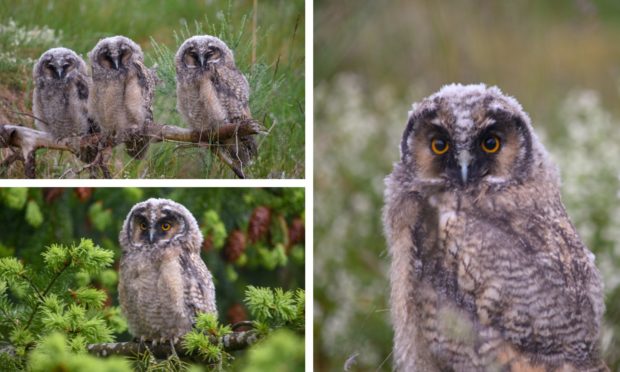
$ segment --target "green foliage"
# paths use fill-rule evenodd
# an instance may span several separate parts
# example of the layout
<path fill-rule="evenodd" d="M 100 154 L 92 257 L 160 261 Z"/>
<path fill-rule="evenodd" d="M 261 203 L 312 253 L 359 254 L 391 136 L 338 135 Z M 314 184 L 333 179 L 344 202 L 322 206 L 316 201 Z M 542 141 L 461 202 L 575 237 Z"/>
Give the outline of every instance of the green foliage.
<path fill-rule="evenodd" d="M 273 288 L 248 286 L 245 293 L 245 301 L 254 319 L 254 330 L 263 336 L 262 340 L 248 351 L 248 355 L 239 360 L 235 360 L 233 356 L 225 351 L 221 342 L 221 337 L 232 332 L 231 327 L 219 324 L 216 316 L 212 314 L 201 314 L 197 317 L 195 329 L 184 337 L 183 343 L 185 348 L 192 353 L 196 353 L 214 365 L 215 369 L 227 368 L 231 366 L 232 361 L 238 370 L 249 371 L 276 371 L 303 370 L 304 360 L 304 338 L 290 329 L 303 333 L 305 297 L 304 289 L 298 289 L 294 291 L 284 291 L 280 288 Z M 219 341 L 213 344 L 214 339 Z"/>
<path fill-rule="evenodd" d="M 105 319 L 99 312 L 107 296 L 102 290 L 81 286 L 72 291 L 71 286 L 78 285 L 74 279 L 76 273 L 81 271 L 96 273 L 112 264 L 113 253 L 102 249 L 87 239 L 82 239 L 80 244 L 68 246 L 53 244 L 42 253 L 46 265 L 45 270 L 39 272 L 29 269 L 14 257 L 0 258 L 0 276 L 6 280 L 0 283 L 0 311 L 4 316 L 4 321 L 0 323 L 1 336 L 0 341 L 9 342 L 16 349 L 16 359 L 12 364 L 21 365 L 27 349 L 40 344 L 44 351 L 57 344 L 57 341 L 42 342 L 41 337 L 59 332 L 66 335 L 66 347 L 74 351 L 85 350 L 86 343 L 105 342 L 113 341 L 113 330 Z M 11 293 L 7 292 L 7 284 L 23 290 Z M 30 356 L 36 360 L 40 357 L 35 352 Z M 59 356 L 54 362 L 62 360 L 63 356 Z M 118 330 L 118 323 L 114 328 Z"/>
<path fill-rule="evenodd" d="M 275 331 L 265 339 L 248 351 L 247 356 L 236 364 L 239 366 L 238 370 L 245 372 L 252 372 L 273 371 L 277 372 L 294 371 L 304 371 L 304 346 L 303 337 L 287 329 L 282 328 Z"/>
<path fill-rule="evenodd" d="M 22 209 L 27 201 L 27 188 L 11 188 L 9 189 L 2 189 L 2 194 L 0 194 L 5 205 L 13 209 Z"/>
<path fill-rule="evenodd" d="M 97 371 L 105 372 L 108 371 L 113 372 L 132 371 L 130 363 L 127 361 L 117 357 L 113 357 L 106 359 L 101 359 L 81 353 L 77 355 L 73 346 L 62 333 L 53 333 L 41 339 L 37 346 L 30 354 L 28 358 L 28 369 L 34 372 L 39 371 L 43 372 L 54 371 L 84 372 Z"/>
<path fill-rule="evenodd" d="M 229 360 L 233 357 L 224 350 L 224 346 L 221 342 L 221 337 L 232 332 L 231 326 L 225 325 L 220 325 L 215 314 L 202 313 L 197 316 L 195 329 L 184 336 L 183 345 L 191 353 L 196 353 L 202 357 L 210 363 L 222 363 L 226 364 Z M 218 343 L 212 343 L 209 338 L 218 340 Z"/>
<path fill-rule="evenodd" d="M 305 295 L 303 290 L 299 289 L 295 291 L 284 291 L 280 288 L 273 289 L 264 287 L 256 287 L 251 285 L 247 287 L 245 294 L 245 301 L 252 315 L 257 323 L 262 323 L 259 328 L 266 329 L 265 325 L 271 328 L 277 328 L 285 326 L 291 326 L 299 330 L 304 330 L 304 320 Z"/>
<path fill-rule="evenodd" d="M 40 209 L 38 205 L 34 200 L 30 200 L 27 205 L 25 214 L 25 218 L 28 223 L 35 228 L 40 226 L 43 222 L 43 216 Z"/>
<path fill-rule="evenodd" d="M 212 238 L 214 248 L 219 250 L 223 247 L 227 234 L 226 227 L 215 210 L 207 210 L 203 216 L 203 227 L 201 230 L 204 236 L 208 236 Z"/>

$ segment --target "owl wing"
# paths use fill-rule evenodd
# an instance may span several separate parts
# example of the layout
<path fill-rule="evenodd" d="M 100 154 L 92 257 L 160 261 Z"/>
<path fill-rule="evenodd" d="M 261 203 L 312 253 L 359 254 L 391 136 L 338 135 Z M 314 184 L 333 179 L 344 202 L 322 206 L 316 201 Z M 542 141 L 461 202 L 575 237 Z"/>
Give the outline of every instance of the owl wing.
<path fill-rule="evenodd" d="M 212 277 L 205 264 L 200 257 L 199 254 L 184 252 L 180 257 L 181 266 L 185 273 L 184 277 L 187 278 L 184 283 L 184 295 L 185 307 L 189 317 L 194 319 L 196 312 L 217 313 L 215 302 L 215 289 Z"/>
<path fill-rule="evenodd" d="M 218 93 L 218 97 L 227 111 L 229 120 L 234 121 L 237 119 L 247 119 L 251 118 L 249 106 L 249 83 L 243 74 L 235 68 L 230 68 L 225 66 L 216 70 L 217 72 L 214 76 L 214 85 Z"/>
<path fill-rule="evenodd" d="M 152 105 L 154 100 L 155 88 L 159 81 L 156 74 L 156 70 L 147 68 L 141 61 L 134 61 L 133 65 L 136 71 L 139 85 L 141 89 L 143 100 L 143 108 L 146 113 L 146 122 L 149 123 L 153 121 Z"/>
<path fill-rule="evenodd" d="M 577 369 L 594 368 L 599 364 L 598 336 L 599 322 L 603 307 L 600 283 L 592 255 L 582 243 L 560 204 L 560 215 L 554 219 L 544 216 L 529 215 L 527 225 L 527 234 L 517 233 L 509 218 L 505 220 L 481 221 L 479 226 L 471 226 L 474 231 L 485 231 L 478 241 L 480 251 L 492 252 L 494 259 L 487 261 L 480 259 L 480 273 L 476 265 L 459 263 L 458 283 L 473 283 L 474 288 L 472 294 L 475 298 L 475 321 L 483 330 L 478 333 L 500 335 L 486 340 L 496 347 L 479 348 L 488 355 L 494 354 L 492 360 L 509 364 L 528 365 L 539 368 L 543 366 L 557 368 L 559 364 Z"/>

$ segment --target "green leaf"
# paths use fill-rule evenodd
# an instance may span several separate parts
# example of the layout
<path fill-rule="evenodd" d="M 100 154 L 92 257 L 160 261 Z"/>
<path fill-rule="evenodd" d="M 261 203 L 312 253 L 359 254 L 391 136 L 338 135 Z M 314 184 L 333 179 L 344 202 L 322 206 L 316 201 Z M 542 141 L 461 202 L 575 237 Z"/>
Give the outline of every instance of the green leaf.
<path fill-rule="evenodd" d="M 106 268 L 112 265 L 114 258 L 114 253 L 111 251 L 103 249 L 93 243 L 93 241 L 89 239 L 81 239 L 79 246 L 72 246 L 68 253 L 72 256 L 73 265 L 83 268 L 86 271 L 91 274 L 97 273 Z"/>
<path fill-rule="evenodd" d="M 104 303 L 107 298 L 107 295 L 104 291 L 93 288 L 80 288 L 72 292 L 72 296 L 80 303 L 90 308 L 101 309 Z"/>
<path fill-rule="evenodd" d="M 98 277 L 99 280 L 104 287 L 108 288 L 112 288 L 116 286 L 118 282 L 118 275 L 116 271 L 111 269 L 102 270 Z"/>
<path fill-rule="evenodd" d="M 4 202 L 9 208 L 21 210 L 26 203 L 27 199 L 28 189 L 26 188 L 8 188 L 3 190 L 2 194 Z"/>
<path fill-rule="evenodd" d="M 202 312 L 197 315 L 196 320 L 196 328 L 203 331 L 210 333 L 214 333 L 212 331 L 217 329 L 218 323 L 217 314 L 209 313 L 202 313 Z"/>
<path fill-rule="evenodd" d="M 13 257 L 6 257 L 0 259 L 0 277 L 4 279 L 11 279 L 15 280 L 17 278 L 21 275 L 25 274 L 25 270 L 23 265 L 17 258 Z"/>
<path fill-rule="evenodd" d="M 48 267 L 54 271 L 58 271 L 64 266 L 68 263 L 69 255 L 69 250 L 65 246 L 56 244 L 52 244 L 42 254 L 44 261 L 48 266 Z"/>
<path fill-rule="evenodd" d="M 26 210 L 25 217 L 27 222 L 33 227 L 38 228 L 43 222 L 44 218 L 42 213 L 38 205 L 34 200 L 30 200 L 27 205 Z"/>
<path fill-rule="evenodd" d="M 21 327 L 16 327 L 11 331 L 9 338 L 13 345 L 18 346 L 26 346 L 34 341 L 34 337 L 30 331 Z"/>
<path fill-rule="evenodd" d="M 112 220 L 112 213 L 110 209 L 104 209 L 101 201 L 92 204 L 89 209 L 88 214 L 90 218 L 94 228 L 99 231 L 104 231 L 111 224 Z"/>
<path fill-rule="evenodd" d="M 260 321 L 265 321 L 272 317 L 271 310 L 275 306 L 273 292 L 268 288 L 256 287 L 251 285 L 246 287 L 245 296 L 245 302 L 254 318 Z"/>

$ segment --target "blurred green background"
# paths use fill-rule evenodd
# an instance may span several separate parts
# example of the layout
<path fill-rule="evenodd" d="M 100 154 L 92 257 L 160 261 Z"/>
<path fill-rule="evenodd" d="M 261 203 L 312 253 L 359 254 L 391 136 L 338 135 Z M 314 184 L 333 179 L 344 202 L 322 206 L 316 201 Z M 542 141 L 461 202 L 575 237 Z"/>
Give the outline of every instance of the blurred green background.
<path fill-rule="evenodd" d="M 355 370 L 391 370 L 392 333 L 389 318 L 388 258 L 380 220 L 384 187 L 383 180 L 399 157 L 398 146 L 411 104 L 437 91 L 443 85 L 451 82 L 496 84 L 507 94 L 517 98 L 531 117 L 535 129 L 561 169 L 563 200 L 574 223 L 585 242 L 596 255 L 596 262 L 604 277 L 607 310 L 602 329 L 602 344 L 606 361 L 613 371 L 620 370 L 620 98 L 620 3 L 614 1 L 562 0 L 503 2 L 476 0 L 426 1 L 330 1 L 316 0 L 314 6 L 315 183 L 314 330 L 315 369 L 320 370 L 342 369 L 346 361 Z"/>
<path fill-rule="evenodd" d="M 33 126 L 32 118 L 14 113 L 19 112 L 31 113 L 32 89 L 32 68 L 42 53 L 49 48 L 63 46 L 74 50 L 88 62 L 87 54 L 101 38 L 121 34 L 132 39 L 142 47 L 147 67 L 157 65 L 158 76 L 162 81 L 157 87 L 153 109 L 155 122 L 186 126 L 176 110 L 176 91 L 174 57 L 177 49 L 187 37 L 197 34 L 210 34 L 220 37 L 234 51 L 237 66 L 250 82 L 250 107 L 254 118 L 262 122 L 269 133 L 259 137 L 259 158 L 246 172 L 249 178 L 303 178 L 305 153 L 304 119 L 305 27 L 304 0 L 266 0 L 132 0 L 29 0 L 29 1 L 0 1 L 0 122 Z M 235 178 L 234 174 L 211 155 L 208 149 L 169 143 L 152 144 L 145 159 L 137 162 L 125 155 L 122 148 L 116 148 L 110 167 L 115 178 Z M 37 178 L 58 178 L 66 175 L 69 168 L 78 169 L 82 165 L 69 154 L 40 150 L 37 169 Z M 0 170 L 0 177 L 23 178 L 23 171 L 19 166 Z M 7 150 L 0 150 L 0 161 L 8 155 Z"/>
<path fill-rule="evenodd" d="M 293 290 L 305 287 L 305 202 L 304 188 L 83 188 L 0 188 L 0 224 L 3 228 L 0 234 L 0 257 L 16 257 L 30 270 L 47 272 L 42 253 L 52 244 L 78 244 L 82 238 L 92 239 L 95 244 L 114 253 L 114 266 L 95 275 L 83 274 L 80 280 L 106 292 L 108 296 L 101 313 L 105 315 L 118 312 L 113 307 L 118 306 L 117 275 L 120 253 L 118 238 L 123 223 L 132 206 L 151 197 L 171 199 L 184 205 L 196 219 L 205 239 L 201 251 L 202 257 L 213 276 L 216 290 L 216 299 L 220 324 L 234 324 L 240 321 L 253 319 L 243 300 L 247 285 Z M 266 345 L 248 354 L 256 355 L 276 370 L 281 363 L 303 363 L 303 352 L 292 353 L 291 349 L 303 350 L 304 340 L 303 333 L 288 337 L 281 335 L 288 344 L 286 359 Z M 9 317 L 0 322 L 0 344 L 5 345 L 14 341 L 8 331 L 14 320 Z M 17 304 L 26 301 L 24 292 L 11 287 L 9 299 Z M 62 290 L 62 283 L 54 287 L 64 301 L 71 301 L 70 290 Z M 127 331 L 114 335 L 115 341 L 128 341 L 133 338 Z M 247 352 L 234 353 L 236 357 L 245 357 Z M 299 365 L 295 364 L 291 370 L 299 370 Z M 49 283 L 38 283 L 41 289 Z"/>

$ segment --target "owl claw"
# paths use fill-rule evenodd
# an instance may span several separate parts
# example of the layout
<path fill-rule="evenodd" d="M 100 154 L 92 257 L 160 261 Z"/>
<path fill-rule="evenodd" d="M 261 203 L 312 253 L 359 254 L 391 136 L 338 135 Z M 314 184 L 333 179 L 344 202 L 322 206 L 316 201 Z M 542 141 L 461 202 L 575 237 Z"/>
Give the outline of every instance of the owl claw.
<path fill-rule="evenodd" d="M 169 340 L 170 346 L 172 351 L 172 355 L 176 358 L 178 359 L 179 357 L 174 346 L 174 345 L 178 339 L 179 338 L 173 338 Z"/>

